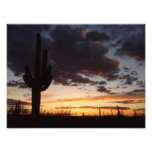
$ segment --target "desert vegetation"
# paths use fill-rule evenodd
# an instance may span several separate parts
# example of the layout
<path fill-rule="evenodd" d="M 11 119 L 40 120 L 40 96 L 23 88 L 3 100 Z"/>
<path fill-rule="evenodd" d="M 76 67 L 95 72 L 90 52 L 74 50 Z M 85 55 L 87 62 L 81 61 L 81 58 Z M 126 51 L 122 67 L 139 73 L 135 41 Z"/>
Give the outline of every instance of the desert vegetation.
<path fill-rule="evenodd" d="M 24 106 L 19 103 L 15 104 L 17 105 L 14 105 L 10 108 L 8 108 L 8 112 L 7 118 L 8 116 L 7 123 L 7 127 L 10 128 L 34 128 L 84 128 L 144 128 L 145 126 L 145 116 L 143 115 L 137 115 L 136 111 L 134 111 L 134 115 L 132 116 L 128 116 L 122 114 L 124 113 L 121 111 L 117 105 L 117 114 L 115 115 L 112 114 L 113 113 L 111 110 L 111 114 L 112 115 L 101 115 L 101 108 L 99 108 L 99 115 L 97 116 L 85 116 L 85 113 L 82 113 L 82 115 L 78 117 L 76 113 L 72 114 L 71 110 L 67 110 L 61 109 L 55 112 L 46 113 L 45 111 L 36 117 L 34 116 L 30 113 L 28 111 Z"/>

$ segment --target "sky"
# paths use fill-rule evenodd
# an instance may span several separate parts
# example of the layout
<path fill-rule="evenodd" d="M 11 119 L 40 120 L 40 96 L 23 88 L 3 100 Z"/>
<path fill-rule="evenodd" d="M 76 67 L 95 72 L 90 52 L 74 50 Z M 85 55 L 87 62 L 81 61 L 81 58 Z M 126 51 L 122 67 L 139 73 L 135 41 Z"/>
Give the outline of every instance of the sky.
<path fill-rule="evenodd" d="M 135 109 L 138 114 L 145 114 L 145 25 L 141 24 L 119 25 L 97 25 L 93 24 L 85 25 L 25 25 L 8 25 L 7 30 L 7 104 L 10 105 L 15 103 L 19 100 L 31 110 L 31 89 L 27 87 L 23 80 L 24 70 L 25 65 L 29 65 L 33 72 L 36 40 L 36 34 L 40 32 L 42 40 L 42 49 L 47 49 L 49 54 L 48 64 L 52 66 L 52 73 L 53 79 L 49 88 L 45 91 L 41 93 L 41 112 L 52 112 L 56 113 L 62 110 L 66 111 L 70 110 L 73 115 L 99 115 L 99 106 L 101 109 L 101 113 L 104 115 L 116 114 L 116 107 L 119 106 L 120 110 L 122 110 L 125 115 L 133 115 Z"/>

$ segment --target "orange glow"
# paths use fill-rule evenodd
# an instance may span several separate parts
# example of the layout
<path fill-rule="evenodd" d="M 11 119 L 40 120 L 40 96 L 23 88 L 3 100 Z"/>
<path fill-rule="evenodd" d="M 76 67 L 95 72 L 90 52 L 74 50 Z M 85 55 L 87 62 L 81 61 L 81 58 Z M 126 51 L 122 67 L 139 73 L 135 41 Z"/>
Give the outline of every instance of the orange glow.
<path fill-rule="evenodd" d="M 89 32 L 89 29 L 87 28 L 82 30 L 82 34 L 85 34 Z"/>
<path fill-rule="evenodd" d="M 11 95 L 12 91 L 8 89 L 7 90 L 7 96 Z"/>
<path fill-rule="evenodd" d="M 134 100 L 145 100 L 145 94 L 143 93 L 139 93 L 135 95 L 128 95 L 122 94 L 112 95 L 108 95 L 98 96 L 99 94 L 92 91 L 92 97 L 85 97 L 86 95 L 82 92 L 73 88 L 68 88 L 68 93 L 67 95 L 64 91 L 68 87 L 62 86 L 62 87 L 61 91 L 57 91 L 61 88 L 61 86 L 57 86 L 54 88 L 49 88 L 48 91 L 42 93 L 41 100 L 41 113 L 50 113 L 57 114 L 61 112 L 61 111 L 63 107 L 63 112 L 67 113 L 70 112 L 70 115 L 75 116 L 84 116 L 82 115 L 89 116 L 99 116 L 99 107 L 101 107 L 101 114 L 104 115 L 111 115 L 111 111 L 112 109 L 112 114 L 115 115 L 117 114 L 117 108 L 116 110 L 117 104 L 120 108 L 122 107 L 129 108 L 127 109 L 120 109 L 120 111 L 123 111 L 123 114 L 129 116 L 133 116 L 134 114 L 134 109 L 136 109 L 136 114 L 139 115 L 143 115 L 145 114 L 144 105 L 145 107 L 145 102 L 139 102 Z M 123 104 L 116 101 L 126 101 L 124 100 L 129 100 L 136 101 L 133 103 Z M 7 92 L 9 97 L 10 95 L 14 100 L 16 96 L 14 94 L 16 93 L 13 93 L 14 97 L 12 95 L 12 91 L 16 92 L 13 90 L 9 90 L 9 88 Z M 31 103 L 31 97 L 29 98 L 21 98 L 17 100 L 19 100 Z M 25 105 L 29 112 L 29 114 L 32 108 L 30 104 L 29 106 Z M 70 107 L 71 105 L 71 108 L 65 108 L 69 106 Z M 62 92 L 59 94 L 57 92 Z"/>
<path fill-rule="evenodd" d="M 93 101 L 100 101 L 115 100 L 119 100 L 117 101 L 126 100 L 145 100 L 145 95 L 143 94 L 138 94 L 138 96 L 131 96 L 131 95 L 129 96 L 125 95 L 105 96 L 90 97 L 86 98 L 80 98 L 70 99 L 56 100 L 48 102 L 42 102 L 46 104 L 57 103 L 65 103 L 69 102 L 67 103 L 78 102 Z"/>
<path fill-rule="evenodd" d="M 52 109 L 51 107 L 47 107 L 47 109 L 44 105 L 44 107 L 41 107 L 41 113 L 45 113 L 60 114 L 62 111 L 62 114 L 70 113 L 71 116 L 98 116 L 100 115 L 99 112 L 99 108 L 90 109 L 86 108 L 70 108 L 72 109 L 68 108 L 66 110 L 66 106 L 65 108 L 63 107 L 56 109 Z M 107 109 L 101 108 L 101 112 L 101 116 L 106 116 L 117 115 L 118 113 L 116 106 L 115 109 L 109 109 L 111 108 Z M 121 113 L 126 116 L 134 116 L 134 110 L 130 109 L 126 110 L 120 110 Z M 136 110 L 136 114 L 139 115 L 145 115 L 145 111 L 144 109 L 142 110 Z"/>

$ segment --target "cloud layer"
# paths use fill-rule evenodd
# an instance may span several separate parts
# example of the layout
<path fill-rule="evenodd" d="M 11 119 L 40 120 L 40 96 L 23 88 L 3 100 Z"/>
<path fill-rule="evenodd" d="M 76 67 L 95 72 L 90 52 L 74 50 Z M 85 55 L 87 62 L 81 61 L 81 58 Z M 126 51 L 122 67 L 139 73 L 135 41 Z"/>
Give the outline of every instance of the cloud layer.
<path fill-rule="evenodd" d="M 120 78 L 120 66 L 123 63 L 114 56 L 106 55 L 109 53 L 112 42 L 118 49 L 112 53 L 119 57 L 127 56 L 127 57 L 135 59 L 138 62 L 144 61 L 145 56 L 144 25 L 101 25 L 94 25 L 90 26 L 84 25 L 79 26 L 73 25 L 8 25 L 7 31 L 8 35 L 7 47 L 8 49 L 8 68 L 13 71 L 16 76 L 21 76 L 24 72 L 24 66 L 29 65 L 33 69 L 34 58 L 35 54 L 35 42 L 37 33 L 41 33 L 42 39 L 42 48 L 45 49 L 47 48 L 49 53 L 49 63 L 52 67 L 53 80 L 54 84 L 59 84 L 73 86 L 77 86 L 80 84 L 87 84 L 96 86 L 96 90 L 99 92 L 104 92 L 110 94 L 112 94 L 111 90 L 106 88 L 107 82 L 103 81 L 95 80 L 95 76 L 106 79 L 108 81 L 123 80 L 125 84 L 132 85 L 133 82 L 138 80 L 137 75 L 138 75 L 137 71 L 132 71 L 131 75 L 127 74 Z M 26 87 L 20 82 L 8 82 L 8 86 L 17 86 L 21 88 Z M 125 68 L 124 69 L 126 73 L 130 70 Z M 138 85 L 144 85 L 138 81 Z"/>
<path fill-rule="evenodd" d="M 22 25 L 8 25 L 8 68 L 12 70 L 16 76 L 22 75 L 23 71 L 25 65 L 29 65 L 33 68 L 35 49 L 35 37 L 36 33 L 40 32 L 42 36 L 43 41 L 46 47 L 48 47 L 49 53 L 49 63 L 51 63 L 53 67 L 54 83 L 60 83 L 64 85 L 77 85 L 77 83 L 82 83 L 97 84 L 97 82 L 89 79 L 85 75 L 93 77 L 97 75 L 102 77 L 108 80 L 113 80 L 117 79 L 119 70 L 120 62 L 119 60 L 111 58 L 105 55 L 108 51 L 108 48 L 104 47 L 102 41 L 107 41 L 111 38 L 107 34 L 96 31 L 86 31 L 85 26 L 79 27 L 74 27 L 66 25 L 67 26 L 55 26 L 50 30 L 51 27 L 47 26 L 35 26 L 30 25 L 26 26 Z"/>

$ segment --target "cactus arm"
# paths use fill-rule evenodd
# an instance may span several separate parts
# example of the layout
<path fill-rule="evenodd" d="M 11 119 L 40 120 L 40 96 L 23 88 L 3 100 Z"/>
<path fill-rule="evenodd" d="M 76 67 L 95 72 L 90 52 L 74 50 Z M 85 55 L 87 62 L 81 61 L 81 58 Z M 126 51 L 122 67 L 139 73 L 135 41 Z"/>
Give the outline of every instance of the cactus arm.
<path fill-rule="evenodd" d="M 31 74 L 30 67 L 29 66 L 25 66 L 25 75 L 24 73 L 23 78 L 25 82 L 28 87 L 32 88 L 33 83 L 33 79 Z"/>
<path fill-rule="evenodd" d="M 44 50 L 43 53 L 42 66 L 42 74 L 41 72 L 42 77 L 42 79 L 45 75 L 47 71 L 47 63 L 48 55 L 47 50 Z"/>
<path fill-rule="evenodd" d="M 47 69 L 47 74 L 50 74 L 52 69 L 52 66 L 49 65 Z"/>
<path fill-rule="evenodd" d="M 50 74 L 51 72 L 51 66 L 48 66 L 47 72 L 45 76 L 45 78 L 42 82 L 41 87 L 41 91 L 45 91 L 49 86 L 51 83 L 52 79 L 52 75 Z"/>
<path fill-rule="evenodd" d="M 45 79 L 42 80 L 41 89 L 41 91 L 45 91 L 49 86 L 51 83 L 52 79 L 52 75 L 50 74 L 51 72 L 51 66 L 48 66 L 47 72 L 45 76 Z"/>
<path fill-rule="evenodd" d="M 39 79 L 40 77 L 41 63 L 41 38 L 40 34 L 37 34 L 36 47 L 36 53 L 35 64 L 35 68 L 34 75 L 36 79 Z"/>
<path fill-rule="evenodd" d="M 44 50 L 43 53 L 42 66 L 41 79 L 41 85 L 44 85 L 46 82 L 47 66 L 47 50 Z"/>
<path fill-rule="evenodd" d="M 51 84 L 44 86 L 41 87 L 41 91 L 45 91 L 49 86 Z"/>
<path fill-rule="evenodd" d="M 41 91 L 45 91 L 49 86 L 50 85 L 52 80 L 52 76 L 50 75 L 46 82 L 46 84 L 43 84 L 41 88 Z"/>
<path fill-rule="evenodd" d="M 24 76 L 23 74 L 23 78 L 26 84 L 29 88 L 32 88 L 33 82 L 33 78 L 32 78 L 25 74 Z"/>

